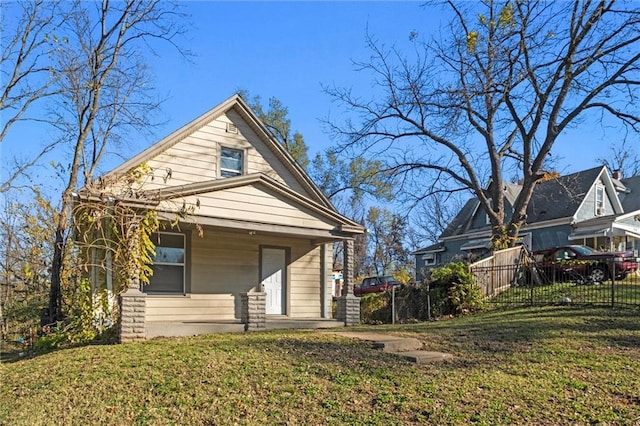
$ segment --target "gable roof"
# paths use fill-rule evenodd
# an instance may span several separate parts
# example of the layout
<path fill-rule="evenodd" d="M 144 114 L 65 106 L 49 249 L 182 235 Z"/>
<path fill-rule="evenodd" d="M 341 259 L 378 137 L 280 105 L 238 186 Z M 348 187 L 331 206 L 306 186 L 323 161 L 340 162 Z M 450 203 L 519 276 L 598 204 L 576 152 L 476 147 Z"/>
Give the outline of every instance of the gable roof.
<path fill-rule="evenodd" d="M 542 182 L 538 183 L 535 188 L 527 209 L 527 223 L 532 223 L 568 217 L 572 217 L 576 213 L 583 202 L 585 197 L 596 180 L 604 169 L 603 165 L 594 168 L 562 176 Z"/>
<path fill-rule="evenodd" d="M 615 195 L 615 187 L 604 166 L 600 166 L 590 169 L 558 177 L 537 184 L 527 208 L 527 225 L 550 220 L 573 217 L 584 201 L 585 197 L 599 176 Z M 441 235 L 440 238 L 446 238 L 465 234 L 469 223 L 480 202 L 474 197 L 467 202 Z M 520 190 L 518 184 L 505 184 L 505 200 L 513 205 Z M 637 202 L 640 210 L 640 186 L 636 198 L 629 200 L 629 204 Z M 618 202 L 616 208 L 621 211 L 622 207 Z M 613 202 L 617 204 L 617 197 Z"/>
<path fill-rule="evenodd" d="M 240 95 L 235 94 L 217 106 L 167 136 L 158 142 L 107 173 L 106 176 L 122 174 L 157 156 L 178 143 L 191 134 L 230 110 L 234 109 L 250 126 L 265 144 L 294 176 L 301 185 L 311 196 L 317 202 L 329 209 L 335 209 L 330 201 L 311 179 L 303 169 L 297 164 L 293 158 L 259 119 Z"/>
<path fill-rule="evenodd" d="M 431 253 L 442 252 L 446 250 L 446 245 L 442 242 L 438 242 L 436 243 L 428 246 L 417 250 L 410 254 L 415 255 Z"/>
<path fill-rule="evenodd" d="M 621 181 L 625 186 L 626 191 L 619 196 L 620 199 L 625 212 L 630 212 L 640 210 L 640 175 L 627 178 L 623 178 Z"/>
<path fill-rule="evenodd" d="M 454 218 L 445 229 L 439 238 L 445 238 L 453 236 L 458 235 L 464 234 L 466 230 L 466 226 L 471 219 L 474 213 L 479 202 L 476 198 L 470 198 L 465 204 L 458 214 Z"/>

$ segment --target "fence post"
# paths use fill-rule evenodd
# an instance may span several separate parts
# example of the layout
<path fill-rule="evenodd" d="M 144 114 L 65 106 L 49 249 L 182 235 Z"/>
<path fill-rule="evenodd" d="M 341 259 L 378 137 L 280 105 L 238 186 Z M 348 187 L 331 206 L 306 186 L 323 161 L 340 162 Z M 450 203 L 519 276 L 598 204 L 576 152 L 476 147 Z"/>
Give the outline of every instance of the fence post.
<path fill-rule="evenodd" d="M 430 284 L 428 280 L 426 284 L 427 288 L 427 315 L 429 322 L 431 319 L 431 309 L 430 290 Z"/>
<path fill-rule="evenodd" d="M 615 308 L 615 275 L 616 277 L 615 268 L 615 258 L 612 263 L 611 284 L 611 308 Z"/>
<path fill-rule="evenodd" d="M 533 277 L 533 273 L 538 273 L 536 272 L 538 271 L 534 272 L 534 270 L 535 266 L 533 266 L 529 275 L 529 283 L 528 283 L 530 287 L 530 306 L 533 306 L 534 304 L 534 283 L 535 281 Z"/>
<path fill-rule="evenodd" d="M 392 288 L 392 325 L 395 324 L 396 313 L 395 302 L 395 285 L 393 285 Z"/>

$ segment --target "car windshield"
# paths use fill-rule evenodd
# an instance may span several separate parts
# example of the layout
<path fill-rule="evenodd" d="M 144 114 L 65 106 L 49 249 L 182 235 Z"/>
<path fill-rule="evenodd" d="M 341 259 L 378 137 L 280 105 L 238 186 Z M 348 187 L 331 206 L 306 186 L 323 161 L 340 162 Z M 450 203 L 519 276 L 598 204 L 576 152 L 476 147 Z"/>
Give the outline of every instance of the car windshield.
<path fill-rule="evenodd" d="M 596 252 L 594 249 L 584 246 L 573 246 L 572 248 L 577 252 L 582 255 L 588 255 L 593 253 Z"/>
<path fill-rule="evenodd" d="M 393 284 L 399 284 L 399 283 L 394 277 L 390 276 L 384 276 L 379 279 L 384 283 Z"/>

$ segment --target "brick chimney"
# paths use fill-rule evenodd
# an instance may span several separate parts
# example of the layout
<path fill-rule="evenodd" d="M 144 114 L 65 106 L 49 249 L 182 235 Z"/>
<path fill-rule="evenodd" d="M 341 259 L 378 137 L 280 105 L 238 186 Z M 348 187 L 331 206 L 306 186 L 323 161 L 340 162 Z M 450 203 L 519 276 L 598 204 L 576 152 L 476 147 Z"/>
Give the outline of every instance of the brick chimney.
<path fill-rule="evenodd" d="M 612 174 L 612 178 L 618 180 L 622 179 L 622 173 L 620 169 L 615 169 Z"/>

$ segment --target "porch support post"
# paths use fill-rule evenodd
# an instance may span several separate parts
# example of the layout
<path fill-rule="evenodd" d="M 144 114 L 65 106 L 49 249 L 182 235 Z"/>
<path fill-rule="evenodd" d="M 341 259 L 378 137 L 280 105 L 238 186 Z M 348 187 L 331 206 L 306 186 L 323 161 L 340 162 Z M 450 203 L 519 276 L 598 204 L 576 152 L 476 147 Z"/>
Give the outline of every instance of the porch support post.
<path fill-rule="evenodd" d="M 321 308 L 321 317 L 327 319 L 331 317 L 331 286 L 329 284 L 329 280 L 328 249 L 328 245 L 323 243 L 320 247 L 321 263 L 320 279 L 321 281 L 320 286 Z"/>
<path fill-rule="evenodd" d="M 145 325 L 146 313 L 146 294 L 141 291 L 140 272 L 136 267 L 131 267 L 131 270 L 126 291 L 119 296 L 119 307 L 120 317 L 118 333 L 118 342 L 123 343 L 146 340 L 146 329 Z M 129 253 L 137 253 L 136 247 L 139 242 L 138 238 L 133 238 L 129 243 Z"/>
<path fill-rule="evenodd" d="M 118 335 L 118 342 L 125 343 L 146 340 L 146 334 L 145 320 L 146 312 L 146 294 L 140 291 L 140 281 L 138 276 L 129 279 L 129 289 L 119 296 L 120 317 Z"/>
<path fill-rule="evenodd" d="M 354 277 L 353 273 L 354 261 L 354 240 L 345 240 L 343 243 L 343 251 L 344 255 L 343 262 L 343 283 L 342 296 L 337 301 L 337 319 L 344 322 L 346 326 L 360 325 L 360 299 L 353 294 L 354 286 Z"/>
<path fill-rule="evenodd" d="M 249 292 L 240 294 L 241 300 L 241 318 L 242 322 L 245 326 L 245 331 L 251 331 L 264 330 L 266 327 L 266 292 Z"/>

